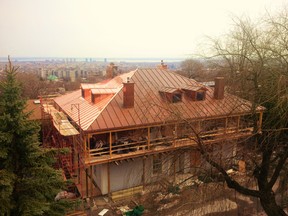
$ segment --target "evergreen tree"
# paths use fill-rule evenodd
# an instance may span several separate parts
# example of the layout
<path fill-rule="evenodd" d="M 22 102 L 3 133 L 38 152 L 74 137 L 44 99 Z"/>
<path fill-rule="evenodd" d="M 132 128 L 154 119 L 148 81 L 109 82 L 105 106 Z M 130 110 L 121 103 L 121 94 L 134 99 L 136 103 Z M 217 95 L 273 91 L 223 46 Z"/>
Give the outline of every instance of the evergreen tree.
<path fill-rule="evenodd" d="M 60 171 L 55 170 L 52 166 L 54 162 L 51 151 L 43 148 L 39 146 L 39 136 L 38 138 L 39 127 L 36 123 L 29 120 L 29 113 L 25 113 L 24 109 L 26 105 L 26 101 L 21 96 L 21 87 L 16 79 L 17 68 L 13 67 L 9 59 L 9 63 L 4 72 L 4 78 L 0 84 L 0 215 L 10 216 L 35 215 L 64 215 L 66 203 L 53 201 L 56 195 L 64 186 L 64 182 Z"/>

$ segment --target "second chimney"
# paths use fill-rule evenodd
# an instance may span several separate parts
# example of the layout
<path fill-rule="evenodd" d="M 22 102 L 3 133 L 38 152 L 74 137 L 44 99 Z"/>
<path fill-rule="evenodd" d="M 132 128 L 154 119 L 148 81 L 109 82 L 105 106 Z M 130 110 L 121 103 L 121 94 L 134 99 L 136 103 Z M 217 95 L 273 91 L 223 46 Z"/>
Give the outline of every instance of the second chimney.
<path fill-rule="evenodd" d="M 165 62 L 162 60 L 161 59 L 161 64 L 156 67 L 163 70 L 167 70 L 168 69 L 168 65 L 163 63 Z"/>
<path fill-rule="evenodd" d="M 127 82 L 124 82 L 123 85 L 123 107 L 126 108 L 133 108 L 134 106 L 134 83 L 129 81 L 131 80 L 129 79 L 131 78 L 127 77 Z"/>
<path fill-rule="evenodd" d="M 224 97 L 224 90 L 225 84 L 224 77 L 216 77 L 215 79 L 214 94 L 214 99 L 223 99 Z"/>

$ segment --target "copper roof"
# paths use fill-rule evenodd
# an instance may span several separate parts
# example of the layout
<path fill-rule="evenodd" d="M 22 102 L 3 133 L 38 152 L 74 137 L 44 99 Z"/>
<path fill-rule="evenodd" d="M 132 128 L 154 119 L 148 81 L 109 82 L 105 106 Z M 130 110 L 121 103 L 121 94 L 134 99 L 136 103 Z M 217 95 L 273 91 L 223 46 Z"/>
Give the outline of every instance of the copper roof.
<path fill-rule="evenodd" d="M 97 88 L 95 89 L 91 89 L 92 94 L 114 94 L 118 92 L 120 90 L 116 88 Z"/>
<path fill-rule="evenodd" d="M 183 97 L 181 102 L 175 103 L 169 103 L 163 100 L 158 91 L 167 87 L 174 89 L 182 89 L 188 86 L 193 86 L 198 89 L 204 86 L 193 80 L 169 71 L 156 68 L 154 69 L 139 69 L 116 77 L 100 85 L 103 87 L 117 89 L 114 94 L 107 97 L 95 104 L 92 103 L 82 98 L 80 90 L 74 92 L 57 98 L 56 97 L 55 101 L 67 115 L 76 122 L 79 122 L 78 115 L 80 116 L 80 126 L 85 131 L 94 131 L 118 129 L 139 126 L 155 124 L 160 124 L 164 122 L 182 119 L 195 119 L 216 118 L 222 116 L 243 114 L 251 112 L 251 103 L 230 94 L 226 94 L 223 100 L 217 100 L 213 98 L 213 88 L 207 86 L 206 97 L 204 101 L 193 101 L 189 98 Z M 123 84 L 127 79 L 128 76 L 135 85 L 134 91 L 134 108 L 123 108 Z M 80 109 L 72 109 L 73 105 L 78 104 Z M 91 86 L 97 86 L 97 84 Z"/>
<path fill-rule="evenodd" d="M 111 80 L 102 84 L 101 83 L 101 88 L 112 88 L 116 89 L 114 95 L 112 94 L 100 101 L 99 103 L 93 104 L 90 99 L 85 100 L 81 95 L 81 89 L 68 94 L 55 98 L 54 100 L 69 117 L 79 125 L 80 121 L 80 126 L 83 130 L 87 130 L 91 125 L 98 117 L 103 110 L 123 87 L 123 81 L 128 79 L 126 77 L 131 77 L 134 73 L 134 71 L 118 76 Z M 94 87 L 98 85 L 90 85 Z M 77 109 L 79 105 L 79 110 Z M 80 115 L 80 120 L 79 118 Z"/>

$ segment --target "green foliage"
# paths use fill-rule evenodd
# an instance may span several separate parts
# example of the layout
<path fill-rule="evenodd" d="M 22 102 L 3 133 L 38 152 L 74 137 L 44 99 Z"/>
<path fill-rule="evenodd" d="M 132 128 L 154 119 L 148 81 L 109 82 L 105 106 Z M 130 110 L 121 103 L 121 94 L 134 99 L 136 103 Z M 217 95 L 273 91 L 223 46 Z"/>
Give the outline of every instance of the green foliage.
<path fill-rule="evenodd" d="M 125 215 L 128 216 L 141 216 L 142 215 L 144 211 L 144 207 L 142 205 L 138 205 L 140 206 L 137 206 L 131 211 L 126 212 Z"/>
<path fill-rule="evenodd" d="M 0 177 L 0 215 L 57 215 L 56 213 L 63 215 L 68 204 L 64 201 L 59 202 L 53 201 L 58 192 L 62 190 L 64 186 L 64 182 L 60 171 L 55 170 L 52 166 L 54 162 L 51 158 L 49 151 L 39 147 L 38 135 L 39 133 L 39 127 L 36 123 L 29 120 L 29 114 L 24 112 L 26 102 L 21 96 L 21 88 L 15 77 L 17 72 L 16 68 L 12 67 L 11 62 L 4 72 L 5 79 L 0 84 Z"/>

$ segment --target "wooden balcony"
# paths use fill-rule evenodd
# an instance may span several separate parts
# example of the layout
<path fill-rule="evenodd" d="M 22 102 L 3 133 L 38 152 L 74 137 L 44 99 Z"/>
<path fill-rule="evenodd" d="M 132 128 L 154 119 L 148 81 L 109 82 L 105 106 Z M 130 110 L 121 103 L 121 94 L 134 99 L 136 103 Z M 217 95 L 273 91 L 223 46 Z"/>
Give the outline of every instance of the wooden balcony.
<path fill-rule="evenodd" d="M 197 140 L 195 136 L 191 135 L 186 136 L 178 137 L 171 136 L 147 140 L 135 141 L 127 139 L 122 142 L 117 144 L 113 143 L 96 148 L 87 150 L 86 154 L 85 163 L 87 165 L 93 165 L 121 160 L 128 159 L 132 159 L 136 157 L 163 152 L 165 152 L 187 147 L 197 146 Z M 216 130 L 212 130 L 200 133 L 200 137 L 204 144 L 209 144 L 218 143 L 225 140 L 233 140 L 239 138 L 246 137 L 252 135 L 253 127 L 248 127 L 239 129 L 235 127 L 229 127 Z"/>

